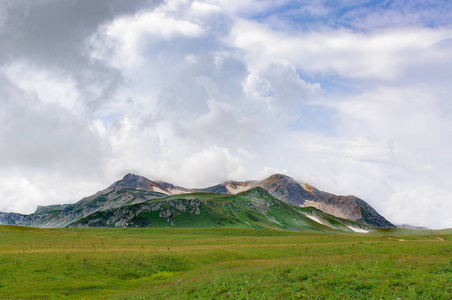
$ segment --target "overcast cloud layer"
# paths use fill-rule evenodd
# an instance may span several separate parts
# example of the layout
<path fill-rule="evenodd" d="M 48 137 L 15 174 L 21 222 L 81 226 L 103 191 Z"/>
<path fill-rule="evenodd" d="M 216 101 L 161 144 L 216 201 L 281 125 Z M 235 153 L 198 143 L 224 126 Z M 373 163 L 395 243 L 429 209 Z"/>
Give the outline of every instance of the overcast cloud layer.
<path fill-rule="evenodd" d="M 100 1 L 56 0 L 16 1 L 1 0 L 0 9 L 0 211 L 32 213 L 38 204 L 73 203 L 104 188 L 129 172 L 189 187 L 204 187 L 228 180 L 260 179 L 273 173 L 280 172 L 335 194 L 353 194 L 365 200 L 396 225 L 406 223 L 433 228 L 452 227 L 452 101 L 452 4 L 448 1 L 378 1 L 352 0 L 332 5 L 331 1 L 183 0 L 153 1 Z"/>

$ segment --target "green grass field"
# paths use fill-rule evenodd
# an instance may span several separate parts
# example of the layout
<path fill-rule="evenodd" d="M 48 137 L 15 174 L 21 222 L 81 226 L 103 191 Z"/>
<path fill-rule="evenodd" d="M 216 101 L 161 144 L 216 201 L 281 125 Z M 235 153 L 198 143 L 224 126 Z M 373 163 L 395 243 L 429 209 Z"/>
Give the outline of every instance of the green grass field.
<path fill-rule="evenodd" d="M 42 229 L 7 226 L 0 226 L 0 299 L 62 299 L 67 298 L 84 299 L 317 299 L 452 299 L 452 234 L 448 232 L 419 232 L 407 230 L 383 230 L 379 234 L 357 235 L 332 235 L 246 229 L 166 229 L 148 228 L 126 229 L 120 228 L 98 229 Z"/>

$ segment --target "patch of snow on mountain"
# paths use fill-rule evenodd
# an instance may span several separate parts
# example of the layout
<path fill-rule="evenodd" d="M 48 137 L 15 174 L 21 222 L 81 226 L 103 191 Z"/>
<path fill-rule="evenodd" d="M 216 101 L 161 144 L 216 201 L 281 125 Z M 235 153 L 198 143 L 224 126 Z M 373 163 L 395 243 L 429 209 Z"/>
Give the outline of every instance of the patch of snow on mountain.
<path fill-rule="evenodd" d="M 162 193 L 168 195 L 169 195 L 171 194 L 167 191 L 161 189 L 155 186 L 152 187 L 152 188 L 154 192 Z"/>
<path fill-rule="evenodd" d="M 370 231 L 368 230 L 367 230 L 360 228 L 347 225 L 346 225 L 348 228 L 355 232 L 360 233 L 367 233 Z"/>
<path fill-rule="evenodd" d="M 250 186 L 248 185 L 238 186 L 235 188 L 232 186 L 228 184 L 225 186 L 229 193 L 233 194 L 237 194 L 248 190 Z"/>
<path fill-rule="evenodd" d="M 280 225 L 282 224 L 280 223 L 273 217 L 269 217 L 268 219 L 272 222 L 276 223 Z"/>
<path fill-rule="evenodd" d="M 303 214 L 307 217 L 316 222 L 326 226 L 334 228 L 334 227 L 329 224 L 325 222 L 324 222 L 315 216 L 307 214 Z"/>
<path fill-rule="evenodd" d="M 189 193 L 188 192 L 178 189 L 169 189 L 169 193 L 172 195 L 176 195 L 183 194 Z"/>

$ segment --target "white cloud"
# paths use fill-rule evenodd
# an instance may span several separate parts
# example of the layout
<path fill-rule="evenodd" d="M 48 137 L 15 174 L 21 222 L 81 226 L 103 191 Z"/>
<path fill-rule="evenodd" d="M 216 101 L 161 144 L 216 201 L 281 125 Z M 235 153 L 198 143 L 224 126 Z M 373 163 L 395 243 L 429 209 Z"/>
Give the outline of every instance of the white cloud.
<path fill-rule="evenodd" d="M 289 1 L 285 0 L 262 1 L 256 0 L 206 0 L 206 2 L 211 4 L 220 6 L 224 10 L 231 12 L 235 14 L 252 14 L 256 13 L 263 12 L 271 8 L 280 6 Z"/>
<path fill-rule="evenodd" d="M 242 176 L 245 171 L 242 166 L 242 162 L 240 158 L 229 153 L 228 149 L 227 149 L 214 145 L 190 156 L 185 159 L 181 167 L 181 173 L 180 175 L 184 182 L 189 186 L 196 187 L 217 184 L 229 179 L 234 179 Z"/>
<path fill-rule="evenodd" d="M 399 69 L 411 65 L 418 53 L 432 44 L 450 36 L 451 32 L 446 29 L 413 28 L 405 29 L 390 29 L 371 34 L 366 34 L 344 29 L 326 29 L 322 31 L 310 32 L 299 32 L 289 33 L 273 30 L 260 23 L 241 20 L 236 22 L 231 34 L 231 41 L 235 46 L 249 50 L 247 57 L 252 64 L 264 60 L 273 59 L 283 59 L 288 61 L 296 67 L 308 72 L 323 73 L 334 73 L 344 77 L 356 79 L 370 79 L 389 80 L 400 76 Z"/>
<path fill-rule="evenodd" d="M 288 171 L 286 170 L 267 166 L 262 169 L 261 174 L 258 174 L 262 177 L 260 178 L 265 178 L 270 176 L 274 174 L 287 174 Z"/>
<path fill-rule="evenodd" d="M 286 61 L 274 61 L 264 68 L 257 70 L 260 74 L 257 76 L 250 72 L 250 78 L 256 77 L 253 81 L 254 88 L 261 97 L 267 98 L 275 98 L 269 102 L 277 106 L 288 108 L 296 107 L 298 103 L 312 99 L 320 90 L 320 84 L 310 84 L 301 79 L 294 66 Z M 248 90 L 246 86 L 244 90 Z M 257 94 L 255 92 L 251 94 Z"/>
<path fill-rule="evenodd" d="M 194 1 L 191 6 L 191 10 L 196 14 L 208 14 L 208 15 L 217 13 L 221 13 L 221 8 L 216 5 L 208 3 L 198 1 Z"/>
<path fill-rule="evenodd" d="M 0 177 L 0 199 L 2 199 L 2 211 L 13 212 L 25 212 L 30 213 L 34 211 L 33 208 L 28 207 L 30 203 L 34 203 L 41 200 L 41 194 L 38 190 L 35 185 L 30 182 L 27 178 L 20 176 L 10 176 L 6 177 Z"/>
<path fill-rule="evenodd" d="M 388 202 L 390 204 L 381 211 L 385 215 L 392 220 L 396 224 L 413 224 L 414 219 L 419 226 L 426 226 L 430 228 L 437 229 L 443 228 L 446 226 L 450 228 L 452 218 L 450 213 L 452 210 L 452 203 L 450 200 L 452 196 L 451 192 L 440 187 L 431 185 L 431 183 L 426 183 L 420 182 L 416 185 L 409 185 L 392 194 Z M 431 220 L 436 218 L 437 222 Z"/>
<path fill-rule="evenodd" d="M 139 12 L 132 16 L 126 16 L 118 18 L 101 29 L 102 33 L 94 37 L 91 42 L 97 44 L 98 42 L 94 39 L 104 36 L 114 42 L 109 47 L 116 47 L 114 65 L 118 67 L 128 66 L 129 67 L 144 63 L 143 58 L 146 54 L 146 48 L 150 43 L 157 42 L 161 39 L 168 40 L 179 36 L 186 37 L 197 37 L 204 33 L 204 29 L 201 23 L 194 21 L 184 19 L 172 14 L 174 12 L 182 6 L 186 6 L 185 1 L 169 1 L 163 6 L 149 11 Z M 95 47 L 96 51 L 91 55 L 95 58 L 103 60 L 106 53 L 104 49 L 99 49 L 105 45 L 98 43 Z M 206 5 L 202 6 L 196 5 L 195 8 L 198 11 L 203 8 L 205 13 L 213 11 L 206 10 Z M 102 44 L 106 41 L 102 39 Z"/>
<path fill-rule="evenodd" d="M 91 180 L 85 181 L 79 179 L 78 175 L 74 177 L 62 176 L 62 174 L 42 174 L 30 172 L 23 174 L 19 172 L 11 172 L 7 174 L 0 175 L 0 198 L 1 200 L 0 211 L 7 212 L 18 212 L 27 214 L 35 212 L 38 205 L 45 205 L 74 203 L 74 199 L 80 199 L 88 195 L 86 193 L 94 193 L 112 183 L 111 182 L 100 180 L 98 176 L 96 181 Z"/>
<path fill-rule="evenodd" d="M 290 1 L 180 1 L 150 2 L 138 9 L 116 3 L 109 14 L 101 2 L 85 2 L 79 11 L 65 10 L 63 15 L 55 14 L 51 2 L 29 5 L 28 23 L 34 28 L 25 28 L 18 22 L 26 17 L 26 8 L 8 12 L 9 30 L 0 33 L 5 46 L 0 49 L 3 58 L 0 69 L 0 158 L 4 185 L 0 185 L 0 210 L 27 211 L 38 204 L 73 202 L 102 188 L 130 172 L 183 185 L 204 187 L 228 179 L 258 179 L 275 172 L 284 173 L 328 191 L 340 194 L 357 194 L 393 221 L 436 227 L 452 227 L 448 202 L 452 177 L 448 150 L 452 147 L 451 133 L 450 74 L 452 59 L 449 42 L 452 32 L 448 27 L 424 26 L 416 21 L 421 19 L 423 13 L 404 16 L 375 9 L 375 14 L 354 2 L 344 3 L 347 13 L 336 16 L 336 8 L 323 1 L 316 1 L 294 7 L 285 5 Z M 46 15 L 60 31 L 47 31 L 42 18 Z M 383 25 L 374 27 L 375 15 L 387 18 Z M 314 21 L 298 23 L 297 18 L 310 16 Z M 12 199 L 15 189 L 20 200 Z"/>
<path fill-rule="evenodd" d="M 8 65 L 0 69 L 6 77 L 18 87 L 27 93 L 31 94 L 36 97 L 37 100 L 46 103 L 55 103 L 66 109 L 74 112 L 81 109 L 78 106 L 79 94 L 76 86 L 76 82 L 67 74 L 62 71 L 56 70 L 43 69 L 30 65 L 30 63 L 17 63 Z"/>

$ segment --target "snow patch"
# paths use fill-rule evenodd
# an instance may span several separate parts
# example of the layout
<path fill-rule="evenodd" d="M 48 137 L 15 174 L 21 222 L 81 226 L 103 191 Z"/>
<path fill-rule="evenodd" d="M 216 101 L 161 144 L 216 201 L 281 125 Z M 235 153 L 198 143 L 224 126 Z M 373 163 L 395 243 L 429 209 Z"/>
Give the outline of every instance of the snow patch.
<path fill-rule="evenodd" d="M 318 218 L 314 216 L 306 214 L 305 215 L 305 216 L 316 222 L 320 223 L 320 224 L 324 225 L 322 221 Z"/>
<path fill-rule="evenodd" d="M 161 189 L 155 186 L 152 187 L 152 188 L 154 192 L 162 193 L 168 195 L 169 195 L 171 194 L 167 191 Z"/>
<path fill-rule="evenodd" d="M 368 230 L 367 230 L 360 228 L 347 225 L 346 225 L 348 228 L 355 232 L 360 233 L 367 233 L 370 231 Z"/>
<path fill-rule="evenodd" d="M 334 228 L 334 227 L 329 224 L 328 223 L 323 221 L 317 217 L 315 216 L 303 213 L 303 215 L 304 215 L 314 221 L 318 223 L 329 227 Z"/>
<path fill-rule="evenodd" d="M 183 194 L 189 193 L 188 192 L 178 189 L 169 189 L 169 193 L 172 195 L 176 195 Z"/>
<path fill-rule="evenodd" d="M 232 186 L 228 184 L 225 186 L 229 193 L 233 194 L 237 194 L 248 190 L 249 189 L 249 185 L 238 186 L 235 188 Z"/>
<path fill-rule="evenodd" d="M 268 218 L 270 221 L 278 224 L 281 225 L 281 223 L 280 223 L 273 217 L 268 217 Z"/>

